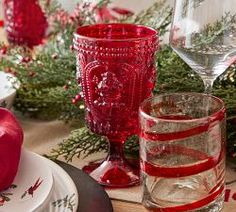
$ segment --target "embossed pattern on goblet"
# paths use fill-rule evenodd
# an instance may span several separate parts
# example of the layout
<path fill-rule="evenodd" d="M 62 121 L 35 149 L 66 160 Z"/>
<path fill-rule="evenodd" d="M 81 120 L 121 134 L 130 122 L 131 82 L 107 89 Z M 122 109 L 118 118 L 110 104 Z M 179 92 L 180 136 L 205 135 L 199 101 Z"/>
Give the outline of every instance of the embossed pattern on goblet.
<path fill-rule="evenodd" d="M 77 56 L 78 80 L 81 84 L 86 108 L 86 121 L 89 128 L 94 132 L 101 135 L 107 136 L 110 142 L 110 149 L 112 154 L 108 156 L 108 161 L 111 161 L 126 164 L 123 155 L 123 144 L 128 136 L 138 133 L 138 108 L 141 102 L 150 96 L 154 87 L 156 74 L 154 55 L 158 45 L 157 33 L 152 29 L 143 26 L 139 26 L 128 24 L 102 24 L 79 28 L 74 39 L 74 45 L 77 52 Z M 97 180 L 101 183 L 109 186 L 122 187 L 134 184 L 132 176 L 124 183 L 109 179 L 104 180 L 102 176 Z M 134 181 L 138 182 L 138 176 Z M 117 165 L 121 170 L 122 166 Z M 132 173 L 131 168 L 128 172 Z M 93 176 L 96 180 L 97 175 Z M 109 167 L 110 170 L 115 167 Z M 126 176 L 123 172 L 122 176 Z"/>
<path fill-rule="evenodd" d="M 38 3 L 38 0 L 3 0 L 4 18 L 4 23 L 6 28 L 7 38 L 9 42 L 14 44 L 21 45 L 26 45 L 32 47 L 35 45 L 41 44 L 48 26 L 46 18 L 43 12 Z"/>
<path fill-rule="evenodd" d="M 91 130 L 99 134 L 109 136 L 121 136 L 125 138 L 129 135 L 137 133 L 138 109 L 140 103 L 151 95 L 155 82 L 156 75 L 155 77 L 156 70 L 153 58 L 157 47 L 156 37 L 140 40 L 126 41 L 112 42 L 114 41 L 94 41 L 83 39 L 79 39 L 75 38 L 75 46 L 78 51 L 78 59 L 80 62 L 80 71 L 81 83 L 87 111 L 86 120 Z"/>

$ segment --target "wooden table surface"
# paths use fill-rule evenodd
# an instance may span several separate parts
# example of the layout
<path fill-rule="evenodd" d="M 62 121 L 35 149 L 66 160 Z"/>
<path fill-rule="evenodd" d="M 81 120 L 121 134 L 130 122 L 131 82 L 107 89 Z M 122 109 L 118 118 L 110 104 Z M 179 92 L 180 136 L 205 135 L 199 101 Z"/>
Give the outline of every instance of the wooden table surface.
<path fill-rule="evenodd" d="M 128 202 L 117 200 L 112 200 L 112 204 L 113 206 L 114 212 L 145 212 L 147 211 L 141 204 Z"/>

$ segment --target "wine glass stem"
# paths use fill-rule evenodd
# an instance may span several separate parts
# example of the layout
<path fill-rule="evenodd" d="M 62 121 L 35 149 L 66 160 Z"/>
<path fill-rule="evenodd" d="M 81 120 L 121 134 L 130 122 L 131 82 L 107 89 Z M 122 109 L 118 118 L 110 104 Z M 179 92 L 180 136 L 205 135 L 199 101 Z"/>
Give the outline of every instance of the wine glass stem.
<path fill-rule="evenodd" d="M 215 79 L 203 79 L 203 81 L 205 89 L 205 93 L 207 94 L 211 94 L 212 92 L 212 90 L 214 82 Z"/>
<path fill-rule="evenodd" d="M 124 142 L 111 141 L 110 139 L 109 144 L 109 160 L 117 160 L 124 159 L 123 143 Z"/>

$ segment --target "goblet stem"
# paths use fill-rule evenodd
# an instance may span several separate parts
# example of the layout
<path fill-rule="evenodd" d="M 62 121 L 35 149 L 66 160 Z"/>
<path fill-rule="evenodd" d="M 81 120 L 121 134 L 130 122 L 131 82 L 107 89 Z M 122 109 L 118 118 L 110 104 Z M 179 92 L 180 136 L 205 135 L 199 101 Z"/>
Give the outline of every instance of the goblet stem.
<path fill-rule="evenodd" d="M 123 159 L 124 157 L 124 153 L 123 149 L 124 143 L 123 141 L 121 142 L 114 141 L 110 140 L 109 145 L 109 155 L 107 156 L 109 159 L 110 160 L 116 160 Z"/>
<path fill-rule="evenodd" d="M 215 78 L 211 79 L 204 79 L 206 78 L 202 79 L 204 84 L 205 92 L 207 94 L 211 94 L 212 92 L 213 85 L 215 80 Z"/>
<path fill-rule="evenodd" d="M 123 147 L 124 145 L 124 141 L 115 139 L 114 140 L 113 138 L 109 140 L 109 151 L 108 155 L 104 161 L 100 164 L 96 164 L 98 165 L 92 170 L 90 170 L 90 176 L 91 176 L 102 185 L 115 188 L 120 187 L 126 187 L 138 184 L 139 182 L 139 170 L 137 167 L 133 167 L 126 159 L 125 160 Z"/>

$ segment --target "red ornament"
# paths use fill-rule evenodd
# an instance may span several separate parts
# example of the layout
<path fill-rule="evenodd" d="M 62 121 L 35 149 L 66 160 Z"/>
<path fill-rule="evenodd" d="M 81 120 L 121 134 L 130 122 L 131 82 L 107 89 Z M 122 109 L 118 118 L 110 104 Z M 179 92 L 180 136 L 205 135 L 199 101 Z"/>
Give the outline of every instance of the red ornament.
<path fill-rule="evenodd" d="M 95 14 L 95 19 L 97 23 L 101 23 L 109 21 L 116 21 L 117 19 L 117 17 L 113 15 L 107 6 L 100 7 L 96 6 L 94 7 L 94 11 L 96 15 Z"/>
<path fill-rule="evenodd" d="M 1 160 L 0 167 L 0 191 L 6 189 L 11 186 L 12 183 L 15 177 L 17 172 L 20 159 L 21 149 L 23 138 L 23 132 L 18 122 L 11 112 L 6 109 L 0 108 L 0 162 Z"/>
<path fill-rule="evenodd" d="M 134 14 L 133 12 L 123 8 L 116 7 L 110 8 L 106 6 L 103 6 L 101 7 L 97 5 L 93 5 L 92 3 L 92 9 L 95 15 L 95 19 L 97 23 L 104 23 L 110 21 L 117 21 L 119 20 L 119 16 L 132 16 Z"/>
<path fill-rule="evenodd" d="M 5 24 L 7 36 L 9 42 L 14 44 L 21 45 L 26 45 L 32 47 L 36 45 L 41 44 L 45 34 L 48 24 L 45 16 L 42 10 L 39 5 L 37 0 L 3 0 L 3 4 L 5 19 Z"/>
<path fill-rule="evenodd" d="M 116 7 L 114 7 L 110 9 L 120 15 L 131 16 L 134 14 L 132 11 L 122 8 Z"/>

